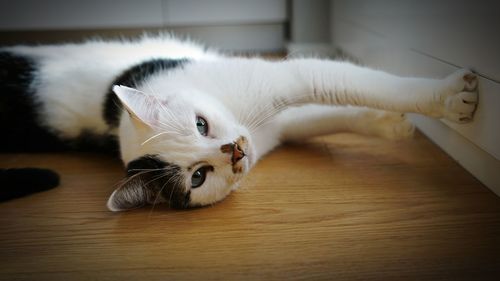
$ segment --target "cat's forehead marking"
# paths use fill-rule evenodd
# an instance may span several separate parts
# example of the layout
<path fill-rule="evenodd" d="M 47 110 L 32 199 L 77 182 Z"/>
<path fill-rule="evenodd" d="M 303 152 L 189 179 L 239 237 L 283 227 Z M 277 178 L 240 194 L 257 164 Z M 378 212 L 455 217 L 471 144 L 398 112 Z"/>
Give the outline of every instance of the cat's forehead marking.
<path fill-rule="evenodd" d="M 160 158 L 160 156 L 148 154 L 135 159 L 128 163 L 127 168 L 127 177 L 139 180 L 145 189 L 150 191 L 155 198 L 159 193 L 172 208 L 187 208 L 190 202 L 190 191 L 186 191 L 184 176 L 181 167 L 175 164 L 170 163 Z"/>

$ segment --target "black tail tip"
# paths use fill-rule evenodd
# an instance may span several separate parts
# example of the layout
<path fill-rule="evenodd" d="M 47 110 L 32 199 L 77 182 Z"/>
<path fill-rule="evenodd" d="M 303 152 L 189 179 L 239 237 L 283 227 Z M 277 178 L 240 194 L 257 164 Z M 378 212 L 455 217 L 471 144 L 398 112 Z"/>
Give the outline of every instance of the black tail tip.
<path fill-rule="evenodd" d="M 49 189 L 58 186 L 60 182 L 60 178 L 58 174 L 53 171 L 48 169 L 34 168 L 15 168 L 3 170 L 6 174 L 8 179 L 14 184 L 18 186 L 21 184 L 27 186 L 38 186 L 43 189 Z"/>
<path fill-rule="evenodd" d="M 28 194 L 47 190 L 56 187 L 60 184 L 60 178 L 58 174 L 53 171 L 48 169 L 32 168 L 15 168 L 11 169 L 0 169 L 0 182 L 1 186 L 0 191 L 0 201 L 4 201 L 10 199 L 20 197 Z"/>

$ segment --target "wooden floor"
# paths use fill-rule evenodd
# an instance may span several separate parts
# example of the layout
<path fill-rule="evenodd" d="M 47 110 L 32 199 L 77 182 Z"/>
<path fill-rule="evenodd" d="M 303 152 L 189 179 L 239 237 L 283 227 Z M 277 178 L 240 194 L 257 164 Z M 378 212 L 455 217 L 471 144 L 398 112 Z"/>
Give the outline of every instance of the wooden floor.
<path fill-rule="evenodd" d="M 0 204 L 0 280 L 202 280 L 290 280 L 500 280 L 500 199 L 481 184 L 422 135 L 412 140 L 394 143 L 378 139 L 348 135 L 338 135 L 312 141 L 304 145 L 282 147 L 260 162 L 238 191 L 223 202 L 212 207 L 186 211 L 173 211 L 160 206 L 119 213 L 109 212 L 105 206 L 106 199 L 122 176 L 122 167 L 118 160 L 91 154 L 0 155 L 0 167 L 43 166 L 58 170 L 62 176 L 62 184 L 59 188 L 29 197 Z"/>

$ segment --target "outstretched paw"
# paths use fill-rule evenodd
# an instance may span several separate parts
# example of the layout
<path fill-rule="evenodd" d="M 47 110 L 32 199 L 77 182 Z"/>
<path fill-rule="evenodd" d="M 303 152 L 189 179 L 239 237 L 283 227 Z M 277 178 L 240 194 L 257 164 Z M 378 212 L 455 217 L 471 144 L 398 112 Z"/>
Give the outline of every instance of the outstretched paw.
<path fill-rule="evenodd" d="M 477 88 L 478 82 L 477 75 L 468 70 L 460 70 L 445 78 L 444 83 L 444 89 L 439 94 L 439 98 L 441 106 L 441 115 L 448 120 L 458 123 L 466 123 L 471 121 L 477 106 L 478 98 Z"/>
<path fill-rule="evenodd" d="M 377 110 L 370 110 L 365 113 L 364 123 L 368 131 L 366 133 L 370 135 L 374 135 L 380 137 L 391 140 L 398 140 L 410 138 L 413 136 L 415 129 L 414 125 L 407 119 L 405 114 L 401 113 Z"/>

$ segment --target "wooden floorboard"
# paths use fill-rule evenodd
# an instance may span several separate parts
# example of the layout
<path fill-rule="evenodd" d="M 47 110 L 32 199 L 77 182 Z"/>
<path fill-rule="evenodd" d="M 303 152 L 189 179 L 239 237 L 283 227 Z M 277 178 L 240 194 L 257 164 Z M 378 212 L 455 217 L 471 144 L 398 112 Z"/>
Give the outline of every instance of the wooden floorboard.
<path fill-rule="evenodd" d="M 0 155 L 0 167 L 44 166 L 60 171 L 63 185 L 53 190 L 0 204 L 0 280 L 272 280 L 500 280 L 500 199 L 419 133 L 413 140 L 394 142 L 345 134 L 312 140 L 306 144 L 281 147 L 261 161 L 242 184 L 242 188 L 221 203 L 210 207 L 186 211 L 169 210 L 163 206 L 149 207 L 122 213 L 111 213 L 106 208 L 104 203 L 123 174 L 121 163 L 109 157 L 91 154 L 22 154 Z"/>

